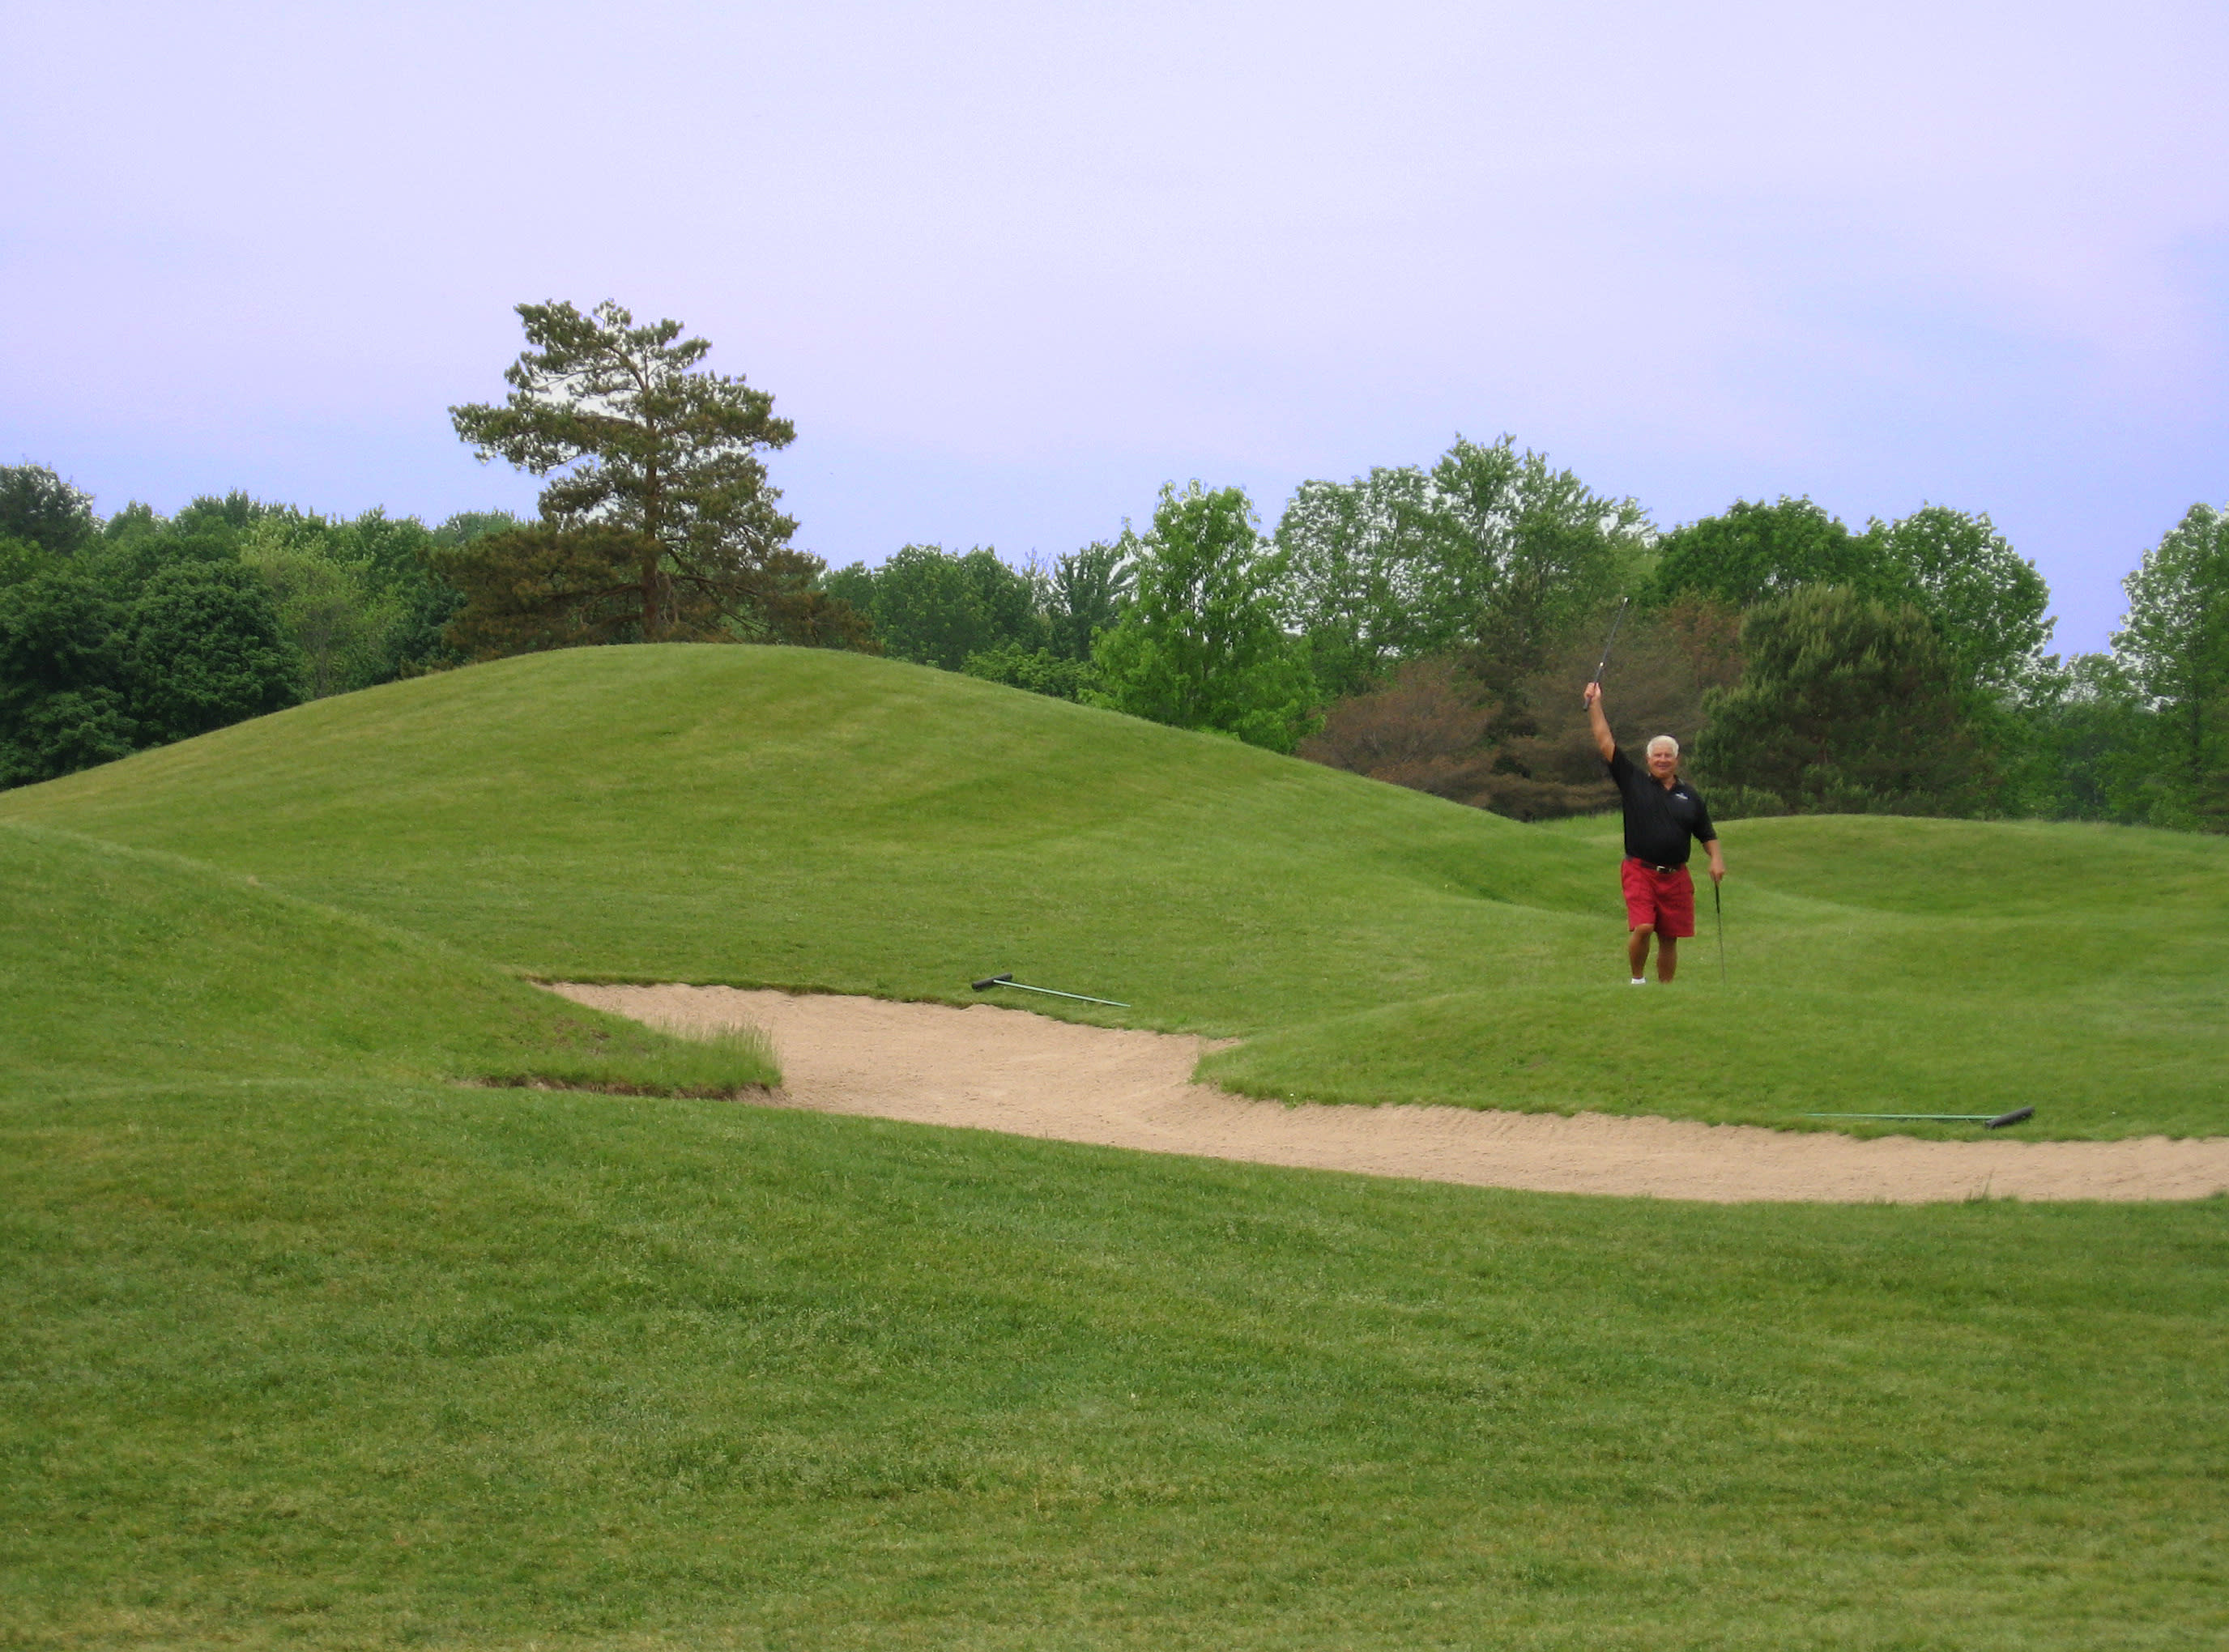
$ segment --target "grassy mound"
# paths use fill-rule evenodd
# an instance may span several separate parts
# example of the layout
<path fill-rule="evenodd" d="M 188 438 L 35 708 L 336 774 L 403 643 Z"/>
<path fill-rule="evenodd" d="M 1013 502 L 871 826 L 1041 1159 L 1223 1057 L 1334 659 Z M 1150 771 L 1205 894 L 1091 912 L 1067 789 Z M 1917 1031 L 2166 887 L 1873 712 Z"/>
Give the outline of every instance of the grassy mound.
<path fill-rule="evenodd" d="M 466 1088 L 459 1077 L 717 1091 L 770 1074 L 754 1051 L 685 1045 L 543 996 L 484 958 L 554 974 L 725 979 L 954 997 L 992 967 L 1134 1000 L 1138 1022 L 1252 1034 L 1217 1060 L 1264 1090 L 1668 1109 L 1631 1075 L 1672 1070 L 1709 1111 L 1746 1116 L 1868 1079 L 1971 1101 L 1990 1087 L 2119 1080 L 2163 1116 L 2216 1122 L 2201 1083 L 2217 1048 L 2222 846 L 2144 834 L 1879 821 L 1757 823 L 1733 832 L 1737 978 L 1630 993 L 1601 824 L 1532 829 L 1260 753 L 899 665 L 785 650 L 639 648 L 520 660 L 320 703 L 0 801 L 0 1643 L 11 1647 L 1318 1647 L 2106 1648 L 2212 1643 L 2229 1633 L 2218 1455 L 2229 1341 L 2228 1201 L 2172 1207 L 1718 1207 L 1545 1197 L 1187 1161 L 689 1099 Z"/>
<path fill-rule="evenodd" d="M 337 1082 L 436 1077 L 715 1093 L 775 1079 L 765 1048 L 684 1042 L 563 1002 L 453 951 L 179 859 L 19 825 L 0 825 L 0 1001 L 6 1004 L 6 1060 L 0 1083 L 42 1092 L 216 1083 L 259 1085 L 312 1076 Z"/>
<path fill-rule="evenodd" d="M 724 981 L 964 999 L 969 980 L 1000 968 L 1135 1004 L 1144 1024 L 1238 1031 L 1373 1004 L 1455 978 L 1521 972 L 1511 943 L 1552 945 L 1562 919 L 1590 905 L 1594 869 L 1583 851 L 1487 816 L 1262 752 L 903 663 L 804 650 L 670 647 L 585 650 L 508 661 L 319 702 L 0 799 L 0 813 L 202 857 L 545 976 Z"/>
<path fill-rule="evenodd" d="M 1784 1125 L 1813 1111 L 1994 1112 L 2035 1102 L 2037 1135 L 2213 1134 L 2229 1127 L 2217 1075 L 2229 1054 L 2218 996 L 2229 944 L 2209 916 L 2229 901 L 2229 843 L 2117 829 L 1848 818 L 1738 823 L 1727 828 L 1729 986 L 1720 988 L 1709 912 L 1671 991 L 1625 986 L 1614 826 L 1527 827 L 1261 752 L 893 662 L 806 650 L 674 647 L 587 650 L 516 660 L 323 701 L 0 799 L 0 814 L 189 855 L 540 975 L 735 982 L 965 1001 L 968 980 L 995 970 L 1130 1002 L 1109 1020 L 1248 1037 L 1209 1066 L 1217 1080 L 1259 1095 L 1630 1111 Z"/>
<path fill-rule="evenodd" d="M 2229 1632 L 2229 1542 L 2214 1444 L 2229 1425 L 2226 1207 L 1714 1207 L 1545 1197 L 1192 1162 L 720 1104 L 306 1081 L 264 1088 L 0 1098 L 0 1613 L 10 1647 L 862 1647 L 2133 1648 L 2211 1644 Z"/>
<path fill-rule="evenodd" d="M 1207 1060 L 1208 1076 L 1246 1092 L 1370 1103 L 1411 1099 L 1574 1111 L 1593 1109 L 1772 1125 L 1813 1111 L 1993 1113 L 2034 1104 L 2040 1116 L 2022 1135 L 2072 1137 L 2222 1135 L 2229 1125 L 2220 1076 L 2229 1049 L 2219 988 L 2229 958 L 2217 916 L 2229 899 L 2229 844 L 2179 835 L 2098 827 L 1843 817 L 1740 822 L 1728 827 L 1731 987 L 1721 989 L 1708 893 L 1675 990 L 1648 989 L 1607 1007 L 1600 984 L 1550 973 L 1521 985 L 1416 1000 L 1273 1033 Z M 1616 822 L 1569 823 L 1557 835 L 1593 847 L 1605 864 L 1621 851 Z M 1969 1134 L 1962 1128 L 1859 1123 L 1860 1133 Z"/>

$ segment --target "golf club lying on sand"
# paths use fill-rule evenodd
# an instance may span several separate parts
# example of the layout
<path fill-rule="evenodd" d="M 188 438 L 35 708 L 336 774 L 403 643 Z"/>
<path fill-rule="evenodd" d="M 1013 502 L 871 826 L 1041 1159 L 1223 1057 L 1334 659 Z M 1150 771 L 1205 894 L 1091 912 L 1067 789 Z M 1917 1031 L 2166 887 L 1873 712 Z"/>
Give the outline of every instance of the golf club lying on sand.
<path fill-rule="evenodd" d="M 975 981 L 972 984 L 973 989 L 979 993 L 999 987 L 1007 987 L 1083 1002 L 1123 1008 L 1131 1007 L 1127 1003 L 1035 986 L 1017 982 L 1010 972 Z"/>
<path fill-rule="evenodd" d="M 1927 1122 L 1960 1122 L 1981 1124 L 1987 1130 L 1996 1130 L 2020 1123 L 2033 1117 L 2036 1109 L 2031 1105 L 1997 1116 L 1846 1112 L 1815 1112 L 1803 1115 L 1808 1117 L 1847 1118 Z"/>

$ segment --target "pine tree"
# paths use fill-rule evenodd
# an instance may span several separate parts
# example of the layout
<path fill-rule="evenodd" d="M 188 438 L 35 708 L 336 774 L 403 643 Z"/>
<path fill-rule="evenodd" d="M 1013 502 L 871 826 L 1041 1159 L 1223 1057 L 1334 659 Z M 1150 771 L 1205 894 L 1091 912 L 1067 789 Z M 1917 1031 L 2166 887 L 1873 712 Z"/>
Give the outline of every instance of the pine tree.
<path fill-rule="evenodd" d="M 759 640 L 830 642 L 859 631 L 813 589 L 823 565 L 787 545 L 796 523 L 780 512 L 759 452 L 787 445 L 795 432 L 788 421 L 774 417 L 770 394 L 699 367 L 711 346 L 671 319 L 637 328 L 629 311 L 608 300 L 585 315 L 568 302 L 518 305 L 530 347 L 504 374 L 512 391 L 503 405 L 472 404 L 449 409 L 455 430 L 483 461 L 498 457 L 550 482 L 539 499 L 545 526 L 563 532 L 597 531 L 577 557 L 543 558 L 545 575 L 570 560 L 603 582 L 620 534 L 627 536 L 632 636 L 641 640 L 710 639 L 738 635 Z M 601 582 L 578 593 L 596 613 L 579 623 L 583 632 L 602 632 L 610 586 Z M 489 639 L 498 614 L 459 621 Z"/>
<path fill-rule="evenodd" d="M 1705 699 L 1708 724 L 1695 756 L 1706 784 L 1735 784 L 1770 793 L 1800 812 L 1967 813 L 1982 801 L 1991 781 L 1963 714 L 1957 669 L 1926 616 L 1908 605 L 1885 605 L 1830 586 L 1808 588 L 1750 609 L 1741 629 L 1746 671 L 1739 684 Z"/>

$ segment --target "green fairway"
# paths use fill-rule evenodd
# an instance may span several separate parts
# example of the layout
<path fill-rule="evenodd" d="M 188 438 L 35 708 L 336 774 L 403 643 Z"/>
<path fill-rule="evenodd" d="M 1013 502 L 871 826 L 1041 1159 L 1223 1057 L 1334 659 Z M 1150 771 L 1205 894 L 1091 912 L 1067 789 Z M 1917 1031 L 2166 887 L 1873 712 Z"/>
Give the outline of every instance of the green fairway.
<path fill-rule="evenodd" d="M 198 1080 L 255 1086 L 311 1076 L 350 1082 L 398 1078 L 529 1080 L 722 1093 L 776 1078 L 764 1048 L 686 1042 L 563 1002 L 455 951 L 173 858 L 20 826 L 0 824 L 0 1016 L 8 1085 L 29 1092 L 95 1091 Z"/>
<path fill-rule="evenodd" d="M 762 1049 L 683 1043 L 542 995 L 511 972 L 787 983 L 959 1000 L 991 968 L 1134 1001 L 1106 1020 L 1247 1034 L 1210 1069 L 1262 1092 L 1755 1117 L 1892 1092 L 1970 1107 L 2047 1083 L 2055 1134 L 2219 1130 L 2221 844 L 2153 833 L 1890 820 L 1761 821 L 1732 828 L 1731 988 L 1703 949 L 1669 992 L 1622 985 L 1613 823 L 1529 828 L 1258 752 L 890 663 L 779 649 L 581 650 L 347 695 L 0 800 L 0 1648 L 847 1648 L 2148 1649 L 2215 1644 L 2229 1633 L 2229 1513 L 2214 1444 L 2229 1422 L 2229 1199 L 2163 1207 L 1721 1207 L 1520 1194 L 1192 1161 L 742 1105 L 715 1097 L 773 1076 Z M 530 1079 L 649 1094 L 486 1086 Z"/>
<path fill-rule="evenodd" d="M 16 1647 L 819 1647 L 2165 1648 L 2216 1644 L 2229 1630 L 2229 1521 L 2216 1446 L 2229 1422 L 2229 1207 L 1718 1208 L 1515 1194 L 1230 1166 L 701 1102 L 306 1081 L 257 1090 L 198 1084 L 0 1103 L 0 1643 Z"/>
<path fill-rule="evenodd" d="M 969 979 L 994 971 L 1130 1002 L 1132 1010 L 1054 1012 L 1248 1038 L 1207 1066 L 1218 1083 L 1263 1096 L 1620 1111 L 1802 1126 L 1809 1111 L 1996 1112 L 2033 1103 L 2033 1137 L 2223 1132 L 2229 842 L 2127 829 L 1851 817 L 1739 822 L 1728 825 L 1727 983 L 1721 987 L 1708 898 L 1679 983 L 1634 991 L 1624 983 L 1614 821 L 1528 827 L 1339 772 L 920 667 L 814 650 L 680 647 L 582 650 L 512 660 L 322 701 L 0 799 L 0 815 L 187 855 L 543 976 L 730 982 L 966 1001 Z"/>

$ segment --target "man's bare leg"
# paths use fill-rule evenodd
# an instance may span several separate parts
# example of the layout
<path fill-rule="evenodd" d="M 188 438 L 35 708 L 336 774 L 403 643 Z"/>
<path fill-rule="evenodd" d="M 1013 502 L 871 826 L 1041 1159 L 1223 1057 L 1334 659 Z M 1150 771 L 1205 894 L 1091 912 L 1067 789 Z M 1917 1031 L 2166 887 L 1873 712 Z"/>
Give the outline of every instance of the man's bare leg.
<path fill-rule="evenodd" d="M 1659 935 L 1657 943 L 1658 958 L 1658 981 L 1662 983 L 1668 983 L 1673 979 L 1677 966 L 1677 938 L 1667 935 Z"/>
<path fill-rule="evenodd" d="M 1650 940 L 1654 933 L 1651 928 L 1637 928 L 1629 932 L 1628 955 L 1630 974 L 1636 981 L 1645 976 Z"/>

